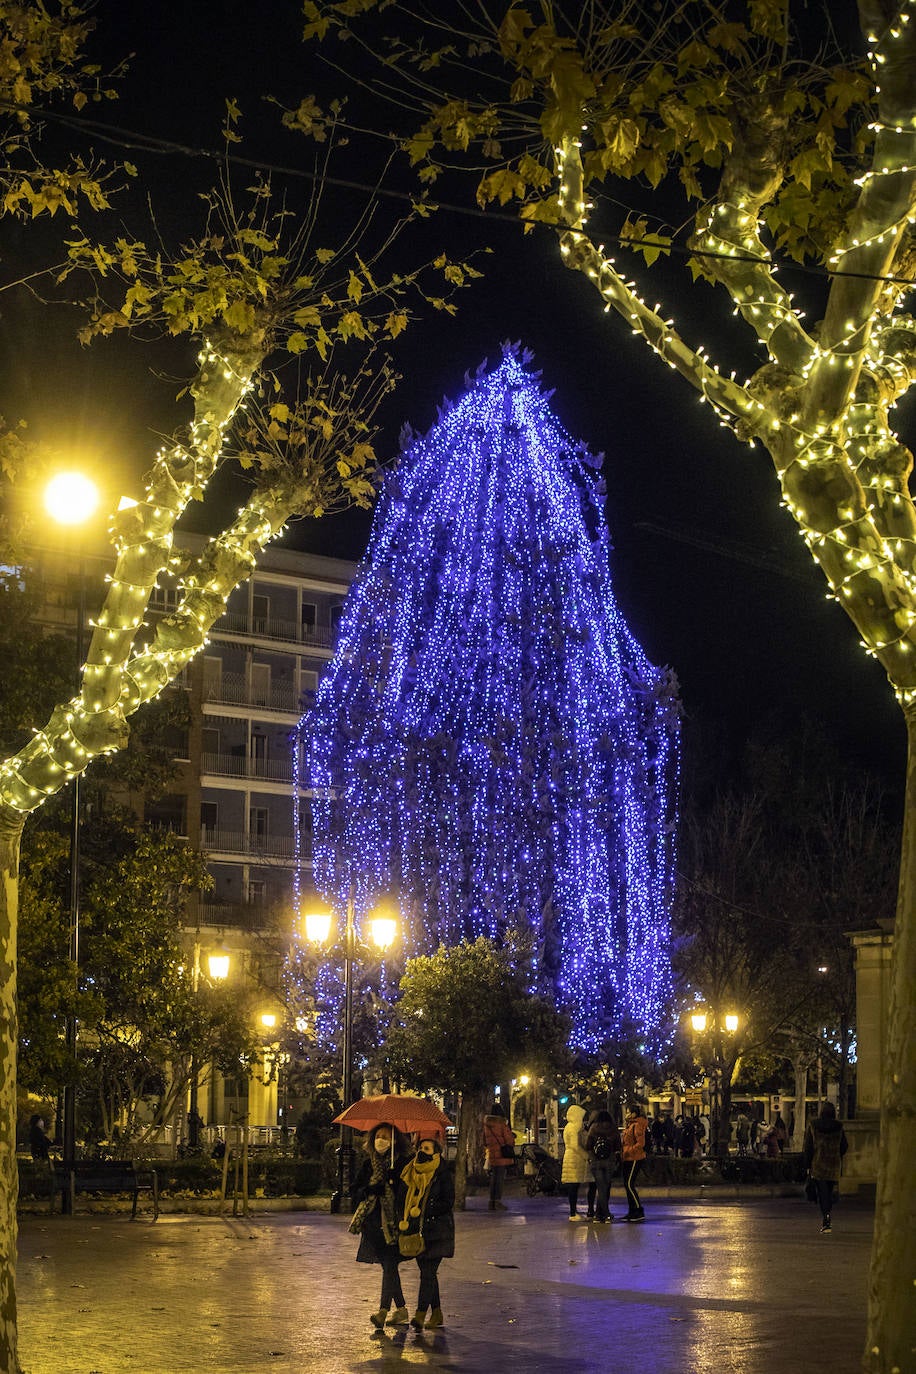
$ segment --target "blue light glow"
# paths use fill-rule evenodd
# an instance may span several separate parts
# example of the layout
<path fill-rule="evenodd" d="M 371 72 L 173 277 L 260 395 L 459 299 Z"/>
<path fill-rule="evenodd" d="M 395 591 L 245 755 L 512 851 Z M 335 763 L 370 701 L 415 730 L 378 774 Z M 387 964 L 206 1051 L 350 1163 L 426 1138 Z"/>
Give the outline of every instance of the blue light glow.
<path fill-rule="evenodd" d="M 516 931 L 533 932 L 538 953 L 537 982 L 571 1012 L 575 1046 L 595 1050 L 630 1015 L 653 1047 L 664 1037 L 671 991 L 669 949 L 678 748 L 678 700 L 673 676 L 650 665 L 617 608 L 611 584 L 599 462 L 562 430 L 525 359 L 508 349 L 499 367 L 476 378 L 427 435 L 410 441 L 381 495 L 368 551 L 347 597 L 334 656 L 302 725 L 305 783 L 313 792 L 313 876 L 318 890 L 342 911 L 352 884 L 359 913 L 381 892 L 398 892 L 413 951 Z"/>

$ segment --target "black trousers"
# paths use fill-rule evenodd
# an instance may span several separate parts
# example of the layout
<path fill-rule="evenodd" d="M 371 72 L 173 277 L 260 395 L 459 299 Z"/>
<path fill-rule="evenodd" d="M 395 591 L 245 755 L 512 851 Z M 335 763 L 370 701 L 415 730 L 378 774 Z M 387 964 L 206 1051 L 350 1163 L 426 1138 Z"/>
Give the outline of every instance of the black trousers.
<path fill-rule="evenodd" d="M 635 1184 L 641 1166 L 642 1160 L 632 1160 L 624 1161 L 622 1166 L 624 1187 L 627 1199 L 629 1216 L 643 1215 L 643 1211 L 638 1193 Z"/>
<path fill-rule="evenodd" d="M 427 1256 L 421 1256 L 416 1258 L 420 1276 L 417 1309 L 423 1311 L 441 1307 L 440 1293 L 438 1282 L 438 1269 L 442 1258 L 431 1258 Z"/>
<path fill-rule="evenodd" d="M 391 1304 L 398 1308 L 406 1306 L 399 1273 L 400 1256 L 397 1245 L 387 1246 L 382 1262 L 382 1282 L 380 1306 L 383 1311 L 387 1311 Z"/>
<path fill-rule="evenodd" d="M 825 1223 L 830 1215 L 834 1200 L 835 1181 L 831 1180 L 816 1179 L 817 1197 L 823 1219 Z"/>

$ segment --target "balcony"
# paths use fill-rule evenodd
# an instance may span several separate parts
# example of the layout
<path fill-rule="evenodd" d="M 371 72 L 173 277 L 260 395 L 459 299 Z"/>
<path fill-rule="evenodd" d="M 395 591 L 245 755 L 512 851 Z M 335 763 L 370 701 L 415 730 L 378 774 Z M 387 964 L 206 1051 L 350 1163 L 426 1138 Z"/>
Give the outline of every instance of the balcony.
<path fill-rule="evenodd" d="M 302 701 L 306 691 L 297 692 L 291 683 L 270 684 L 269 688 L 247 681 L 243 674 L 222 673 L 220 677 L 204 684 L 203 699 L 208 702 L 250 706 L 272 711 L 298 713 L 302 708 Z"/>
<path fill-rule="evenodd" d="M 204 753 L 201 758 L 201 772 L 205 774 L 286 783 L 292 783 L 292 761 L 290 756 L 275 759 L 239 756 L 222 753 Z"/>
<path fill-rule="evenodd" d="M 250 932 L 256 932 L 279 928 L 277 906 L 264 903 L 239 903 L 214 901 L 201 904 L 199 917 L 201 925 L 224 927 L 231 927 Z"/>
<path fill-rule="evenodd" d="M 255 857 L 293 859 L 295 855 L 295 841 L 293 835 L 281 835 L 261 834 L 223 830 L 211 830 L 204 828 L 201 833 L 201 848 L 211 853 L 238 853 Z M 303 837 L 303 857 L 305 857 L 306 841 Z"/>
<path fill-rule="evenodd" d="M 330 649 L 336 631 L 328 627 L 301 624 L 292 620 L 252 617 L 246 613 L 226 612 L 215 623 L 213 630 L 215 634 L 221 632 Z"/>

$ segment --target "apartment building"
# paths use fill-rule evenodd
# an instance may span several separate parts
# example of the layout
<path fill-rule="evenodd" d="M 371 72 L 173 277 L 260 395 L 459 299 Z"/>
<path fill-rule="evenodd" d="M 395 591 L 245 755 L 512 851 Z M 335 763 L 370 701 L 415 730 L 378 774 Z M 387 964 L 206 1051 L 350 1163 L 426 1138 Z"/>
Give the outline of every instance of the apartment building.
<path fill-rule="evenodd" d="M 208 645 L 189 665 L 184 683 L 189 699 L 188 758 L 180 763 L 180 782 L 172 795 L 149 806 L 146 817 L 170 825 L 200 844 L 215 885 L 198 906 L 193 936 L 203 956 L 215 945 L 228 949 L 231 979 L 243 979 L 263 998 L 266 1059 L 270 1067 L 271 1016 L 280 1017 L 277 993 L 282 962 L 293 934 L 293 889 L 296 864 L 294 818 L 298 806 L 303 844 L 299 859 L 307 885 L 310 860 L 307 839 L 310 829 L 308 792 L 293 798 L 293 757 L 296 724 L 316 689 L 321 669 L 330 657 L 336 629 L 355 564 L 327 557 L 271 548 L 262 557 L 255 575 L 232 593 L 226 611 L 213 628 Z M 247 1115 L 252 1126 L 268 1130 L 278 1123 L 278 1073 L 226 1080 L 214 1073 L 202 1081 L 198 1109 L 205 1122 L 225 1125 L 238 1114 Z M 153 594 L 151 613 L 168 613 L 178 593 L 166 587 Z M 181 544 L 195 552 L 205 542 L 186 535 Z"/>
<path fill-rule="evenodd" d="M 242 1116 L 263 1133 L 276 1128 L 282 1063 L 270 1050 L 280 1018 L 280 971 L 293 934 L 293 897 L 295 864 L 294 807 L 299 809 L 303 840 L 300 860 L 308 884 L 309 799 L 305 790 L 294 800 L 292 756 L 295 728 L 331 654 L 335 631 L 355 567 L 354 563 L 272 547 L 263 555 L 251 580 L 235 589 L 204 650 L 196 656 L 173 688 L 187 693 L 189 730 L 176 749 L 174 785 L 164 797 L 133 799 L 147 821 L 188 837 L 204 854 L 215 885 L 189 912 L 188 951 L 206 978 L 209 953 L 229 953 L 229 978 L 263 1013 L 264 1062 L 261 1071 L 228 1079 L 206 1070 L 200 1076 L 197 1110 L 207 1124 L 221 1128 Z M 110 561 L 89 552 L 75 561 L 72 549 L 50 548 L 34 551 L 42 572 L 43 620 L 49 631 L 74 633 L 80 583 L 84 602 L 84 644 L 88 644 L 88 621 L 98 614 Z M 175 608 L 179 588 L 167 584 L 153 591 L 148 609 L 151 622 Z M 177 544 L 194 554 L 205 546 L 203 536 L 179 535 Z"/>

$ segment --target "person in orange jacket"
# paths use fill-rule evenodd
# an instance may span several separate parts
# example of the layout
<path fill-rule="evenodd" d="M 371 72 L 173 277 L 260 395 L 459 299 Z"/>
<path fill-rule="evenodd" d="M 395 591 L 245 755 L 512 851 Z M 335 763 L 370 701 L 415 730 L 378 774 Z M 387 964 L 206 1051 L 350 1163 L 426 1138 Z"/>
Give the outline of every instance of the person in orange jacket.
<path fill-rule="evenodd" d="M 628 1222 L 642 1222 L 645 1216 L 635 1184 L 642 1162 L 646 1156 L 645 1142 L 647 1127 L 647 1121 L 640 1104 L 634 1103 L 627 1107 L 625 1124 L 622 1139 L 622 1165 L 623 1179 L 628 1205 L 628 1213 L 623 1219 Z"/>

